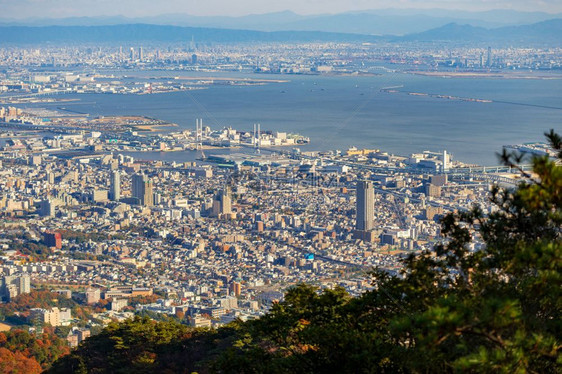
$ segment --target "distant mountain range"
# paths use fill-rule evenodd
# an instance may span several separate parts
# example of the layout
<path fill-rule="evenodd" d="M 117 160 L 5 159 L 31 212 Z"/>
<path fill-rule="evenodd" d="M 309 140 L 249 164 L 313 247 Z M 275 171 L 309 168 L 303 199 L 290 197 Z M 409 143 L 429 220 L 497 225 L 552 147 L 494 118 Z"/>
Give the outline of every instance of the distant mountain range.
<path fill-rule="evenodd" d="M 264 32 L 260 31 L 191 27 L 139 24 L 130 24 L 128 25 L 94 26 L 43 26 L 39 27 L 21 26 L 10 26 L 0 27 L 0 43 L 25 43 L 66 42 L 74 43 L 125 42 L 151 41 L 158 42 L 187 42 L 194 39 L 198 42 L 306 42 L 314 41 L 355 42 L 376 42 L 377 37 L 369 35 L 305 31 L 290 31 Z"/>
<path fill-rule="evenodd" d="M 562 19 L 554 19 L 529 25 L 511 26 L 489 29 L 467 25 L 461 25 L 454 23 L 420 33 L 407 35 L 398 39 L 402 41 L 426 41 L 481 42 L 510 45 L 547 45 L 558 46 L 562 45 Z"/>
<path fill-rule="evenodd" d="M 483 12 L 454 11 L 439 9 L 387 9 L 383 10 L 361 11 L 336 14 L 299 15 L 290 11 L 234 17 L 216 17 L 194 16 L 183 14 L 167 14 L 148 17 L 130 18 L 121 16 L 101 17 L 81 17 L 57 19 L 0 19 L 0 25 L 9 26 L 99 26 L 130 24 L 146 24 L 229 29 L 237 29 L 261 31 L 317 31 L 374 35 L 403 35 L 421 32 L 453 23 L 489 28 L 530 24 L 556 18 L 562 18 L 562 14 L 552 14 L 541 12 L 522 12 L 510 10 L 494 10 Z"/>
<path fill-rule="evenodd" d="M 422 32 L 399 36 L 377 36 L 358 33 L 344 33 L 313 31 L 277 31 L 267 32 L 251 30 L 242 30 L 219 28 L 187 27 L 159 25 L 135 24 L 100 26 L 42 26 L 38 27 L 22 26 L 8 26 L 0 27 L 0 43 L 25 43 L 70 42 L 80 43 L 89 42 L 137 42 L 144 41 L 177 42 L 188 41 L 193 38 L 198 42 L 309 42 L 313 41 L 356 42 L 377 42 L 381 41 L 394 42 L 420 41 L 431 42 L 486 43 L 496 46 L 499 44 L 515 46 L 521 45 L 532 46 L 539 45 L 560 46 L 562 31 L 562 19 L 555 19 L 527 25 L 508 26 L 491 29 L 475 26 L 452 23 Z"/>

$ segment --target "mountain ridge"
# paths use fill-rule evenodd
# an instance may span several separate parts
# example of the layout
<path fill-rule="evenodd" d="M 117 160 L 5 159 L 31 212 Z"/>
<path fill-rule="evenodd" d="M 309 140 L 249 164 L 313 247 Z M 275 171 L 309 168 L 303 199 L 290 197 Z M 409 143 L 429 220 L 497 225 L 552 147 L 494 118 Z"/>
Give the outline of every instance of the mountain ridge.
<path fill-rule="evenodd" d="M 530 24 L 556 18 L 562 18 L 562 14 L 553 14 L 542 12 L 523 12 L 508 10 L 494 10 L 482 12 L 453 11 L 441 9 L 391 9 L 386 9 L 343 12 L 344 13 L 303 15 L 290 11 L 286 11 L 238 16 L 197 16 L 186 14 L 164 14 L 133 18 L 121 16 L 72 17 L 56 19 L 43 18 L 25 19 L 0 19 L 0 26 L 94 26 L 128 24 L 150 24 L 174 26 L 237 29 L 261 31 L 316 31 L 378 35 L 388 34 L 397 35 L 404 35 L 421 32 L 454 22 L 489 28 Z"/>
<path fill-rule="evenodd" d="M 559 45 L 559 35 L 562 35 L 562 19 L 554 19 L 529 25 L 500 27 L 491 29 L 464 24 L 452 23 L 422 32 L 399 36 L 393 35 L 377 36 L 358 33 L 340 33 L 316 31 L 274 31 L 270 32 L 221 28 L 188 27 L 144 24 L 132 24 L 101 26 L 0 26 L 0 42 L 9 43 L 77 42 L 138 42 L 142 41 L 181 42 L 194 38 L 199 42 L 365 42 L 437 42 L 481 43 L 513 45 Z"/>
<path fill-rule="evenodd" d="M 560 40 L 559 36 L 562 35 L 562 18 L 560 19 L 554 19 L 536 23 L 531 25 L 509 26 L 492 29 L 454 23 L 450 23 L 439 28 L 431 29 L 421 33 L 412 34 L 399 38 L 399 40 L 406 41 L 444 41 L 467 42 L 483 42 L 506 43 L 511 45 L 526 44 L 535 44 L 554 45 L 559 44 Z"/>
<path fill-rule="evenodd" d="M 210 42 L 255 42 L 306 41 L 375 41 L 377 37 L 365 35 L 338 33 L 291 31 L 267 32 L 248 30 L 169 26 L 144 24 L 127 24 L 123 25 L 97 26 L 43 26 L 39 27 L 25 26 L 10 26 L 0 27 L 0 42 L 9 43 L 74 42 L 123 42 L 146 41 L 158 41 L 177 42 L 195 39 L 199 41 Z"/>

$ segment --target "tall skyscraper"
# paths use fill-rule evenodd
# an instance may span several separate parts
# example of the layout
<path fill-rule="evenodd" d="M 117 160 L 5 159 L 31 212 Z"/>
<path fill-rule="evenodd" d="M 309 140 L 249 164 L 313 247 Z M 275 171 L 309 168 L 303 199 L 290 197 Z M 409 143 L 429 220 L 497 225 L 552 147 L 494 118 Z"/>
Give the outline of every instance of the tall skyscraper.
<path fill-rule="evenodd" d="M 491 67 L 492 63 L 492 54 L 491 47 L 488 47 L 487 52 L 487 58 L 486 65 L 487 67 Z"/>
<path fill-rule="evenodd" d="M 195 49 L 195 44 L 194 37 L 193 35 L 190 43 L 189 50 L 190 51 L 194 51 Z"/>
<path fill-rule="evenodd" d="M 139 47 L 138 51 L 139 61 L 143 61 L 143 48 L 141 47 Z"/>
<path fill-rule="evenodd" d="M 52 172 L 47 172 L 46 175 L 46 179 L 47 183 L 52 184 L 54 184 L 55 180 L 55 174 Z"/>
<path fill-rule="evenodd" d="M 372 182 L 368 181 L 357 181 L 356 198 L 356 208 L 357 214 L 356 225 L 356 229 L 360 231 L 371 231 L 374 227 L 374 188 Z"/>
<path fill-rule="evenodd" d="M 17 278 L 17 285 L 20 294 L 26 293 L 30 293 L 31 292 L 30 281 L 30 277 L 27 273 Z"/>
<path fill-rule="evenodd" d="M 225 189 L 215 196 L 214 201 L 213 199 L 212 214 L 213 216 L 217 217 L 224 214 L 229 214 L 232 212 L 231 207 L 231 203 L 232 199 L 231 198 L 229 189 L 225 187 Z"/>
<path fill-rule="evenodd" d="M 149 206 L 153 206 L 153 188 L 152 181 L 149 180 L 147 174 L 134 174 L 132 180 L 132 196 L 138 199 L 139 205 Z"/>
<path fill-rule="evenodd" d="M 111 174 L 111 180 L 110 199 L 113 201 L 119 201 L 121 197 L 121 188 L 120 173 L 118 170 L 114 170 Z"/>
<path fill-rule="evenodd" d="M 44 199 L 46 200 L 41 201 L 39 213 L 40 216 L 47 217 L 54 217 L 55 215 L 55 206 L 54 202 L 49 199 Z"/>
<path fill-rule="evenodd" d="M 153 206 L 154 204 L 154 200 L 153 185 L 152 181 L 148 181 L 145 185 L 145 190 L 144 205 L 149 206 Z"/>

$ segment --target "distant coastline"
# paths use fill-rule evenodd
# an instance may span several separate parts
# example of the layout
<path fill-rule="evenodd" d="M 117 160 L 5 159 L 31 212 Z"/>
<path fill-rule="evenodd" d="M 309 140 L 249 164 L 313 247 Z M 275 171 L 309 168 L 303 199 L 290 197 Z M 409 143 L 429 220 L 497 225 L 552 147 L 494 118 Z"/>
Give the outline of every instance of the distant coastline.
<path fill-rule="evenodd" d="M 509 79 L 530 79 L 541 80 L 562 79 L 561 75 L 557 76 L 553 75 L 536 75 L 520 72 L 497 72 L 481 71 L 483 72 L 475 71 L 460 72 L 436 71 L 406 71 L 406 73 L 415 75 L 435 77 L 460 78 L 486 78 Z"/>

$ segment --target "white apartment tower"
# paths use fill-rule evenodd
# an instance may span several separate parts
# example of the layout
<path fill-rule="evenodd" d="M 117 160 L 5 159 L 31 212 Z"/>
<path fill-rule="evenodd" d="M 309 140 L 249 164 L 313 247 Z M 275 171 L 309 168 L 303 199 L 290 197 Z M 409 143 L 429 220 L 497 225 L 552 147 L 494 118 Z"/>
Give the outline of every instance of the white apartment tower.
<path fill-rule="evenodd" d="M 121 197 L 121 184 L 120 173 L 118 170 L 114 170 L 111 174 L 111 180 L 110 199 L 113 201 L 119 201 Z"/>

